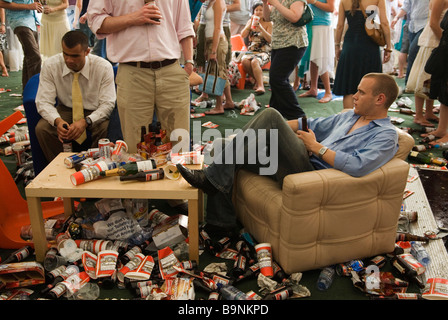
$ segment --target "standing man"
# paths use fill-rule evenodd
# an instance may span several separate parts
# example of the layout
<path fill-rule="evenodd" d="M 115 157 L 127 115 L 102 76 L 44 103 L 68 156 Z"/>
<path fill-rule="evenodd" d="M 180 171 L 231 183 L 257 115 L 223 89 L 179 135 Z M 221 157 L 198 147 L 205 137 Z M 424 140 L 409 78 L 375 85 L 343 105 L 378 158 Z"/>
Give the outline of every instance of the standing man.
<path fill-rule="evenodd" d="M 90 2 L 87 13 L 87 19 L 91 29 L 99 39 L 107 38 L 107 47 L 108 59 L 113 62 L 119 63 L 116 81 L 117 85 L 117 103 L 124 139 L 127 143 L 129 152 L 136 152 L 141 135 L 140 131 L 141 126 L 147 126 L 153 121 L 154 111 L 163 128 L 167 130 L 167 138 L 176 129 L 183 129 L 189 134 L 190 120 L 190 97 L 189 76 L 193 70 L 193 42 L 194 32 L 192 24 L 189 4 L 188 0 L 170 0 L 156 1 L 154 5 L 145 0 L 96 0 Z M 185 68 L 181 67 L 179 61 L 182 51 L 185 61 Z M 183 146 L 190 144 L 185 140 Z"/>
<path fill-rule="evenodd" d="M 42 13 L 43 7 L 40 2 L 35 2 L 32 0 L 0 0 L 0 7 L 6 9 L 6 18 L 10 27 L 18 38 L 22 46 L 24 54 L 22 77 L 22 89 L 24 89 L 27 82 L 34 75 L 40 73 L 42 62 L 39 47 L 39 37 L 37 27 L 40 24 L 35 11 Z"/>
<path fill-rule="evenodd" d="M 36 98 L 37 110 L 42 117 L 36 126 L 36 135 L 46 158 L 49 162 L 53 159 L 63 150 L 62 145 L 63 140 L 73 140 L 73 149 L 85 150 L 98 146 L 98 140 L 107 137 L 109 118 L 114 107 L 116 98 L 113 67 L 107 60 L 95 55 L 89 55 L 88 38 L 81 30 L 74 30 L 66 33 L 62 39 L 62 53 L 49 58 L 44 62 L 40 76 L 39 86 Z M 76 112 L 79 105 L 81 112 Z M 56 99 L 58 104 L 54 106 Z"/>

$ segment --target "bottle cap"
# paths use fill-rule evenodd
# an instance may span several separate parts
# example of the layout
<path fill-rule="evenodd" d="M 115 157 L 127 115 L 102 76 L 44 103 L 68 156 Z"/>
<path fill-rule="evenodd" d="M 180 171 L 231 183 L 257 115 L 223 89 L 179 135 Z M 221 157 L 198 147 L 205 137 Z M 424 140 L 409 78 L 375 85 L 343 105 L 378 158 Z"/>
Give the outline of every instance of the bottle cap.
<path fill-rule="evenodd" d="M 76 171 L 78 172 L 73 173 L 70 178 L 72 183 L 76 186 L 77 185 L 81 184 L 85 182 L 85 178 L 83 173 L 80 171 Z"/>

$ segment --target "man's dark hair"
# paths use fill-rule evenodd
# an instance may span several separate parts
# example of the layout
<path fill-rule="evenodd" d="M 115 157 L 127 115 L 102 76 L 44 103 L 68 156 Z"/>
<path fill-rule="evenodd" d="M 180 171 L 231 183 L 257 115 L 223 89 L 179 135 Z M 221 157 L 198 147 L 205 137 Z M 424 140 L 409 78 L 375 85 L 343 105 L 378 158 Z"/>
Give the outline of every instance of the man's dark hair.
<path fill-rule="evenodd" d="M 81 31 L 77 30 L 71 30 L 73 31 L 69 31 L 63 36 L 62 41 L 69 49 L 73 48 L 79 44 L 81 44 L 81 47 L 85 50 L 89 49 L 88 48 L 88 38 L 86 34 Z"/>

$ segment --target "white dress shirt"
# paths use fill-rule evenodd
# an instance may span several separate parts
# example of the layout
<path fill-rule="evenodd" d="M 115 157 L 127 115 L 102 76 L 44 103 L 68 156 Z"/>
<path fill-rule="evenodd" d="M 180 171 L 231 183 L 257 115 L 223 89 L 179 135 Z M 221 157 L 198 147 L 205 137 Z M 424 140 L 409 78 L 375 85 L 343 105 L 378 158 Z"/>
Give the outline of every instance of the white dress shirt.
<path fill-rule="evenodd" d="M 83 101 L 83 107 L 87 110 L 94 110 L 89 117 L 93 124 L 108 119 L 115 105 L 116 97 L 113 66 L 106 60 L 90 53 L 86 58 L 85 64 L 83 68 L 80 72 L 79 80 Z M 53 126 L 55 119 L 60 117 L 55 106 L 56 99 L 63 105 L 70 108 L 72 107 L 72 89 L 73 71 L 66 66 L 62 53 L 60 53 L 45 60 L 41 69 L 38 91 L 36 97 L 36 104 L 38 113 Z"/>

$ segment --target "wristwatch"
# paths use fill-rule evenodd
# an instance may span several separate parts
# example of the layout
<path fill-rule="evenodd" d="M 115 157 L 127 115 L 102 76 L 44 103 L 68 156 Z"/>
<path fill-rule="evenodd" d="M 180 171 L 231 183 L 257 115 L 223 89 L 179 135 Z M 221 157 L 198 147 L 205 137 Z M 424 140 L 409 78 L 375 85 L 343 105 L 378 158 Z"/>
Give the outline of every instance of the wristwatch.
<path fill-rule="evenodd" d="M 186 59 L 185 64 L 189 63 L 193 65 L 194 65 L 194 60 L 187 60 Z"/>
<path fill-rule="evenodd" d="M 326 152 L 327 152 L 328 148 L 329 147 L 323 147 L 319 150 L 318 155 L 318 156 L 321 160 Z"/>
<path fill-rule="evenodd" d="M 92 125 L 92 121 L 90 117 L 86 116 L 88 117 L 85 117 L 86 125 L 87 123 L 87 128 L 90 129 Z"/>

